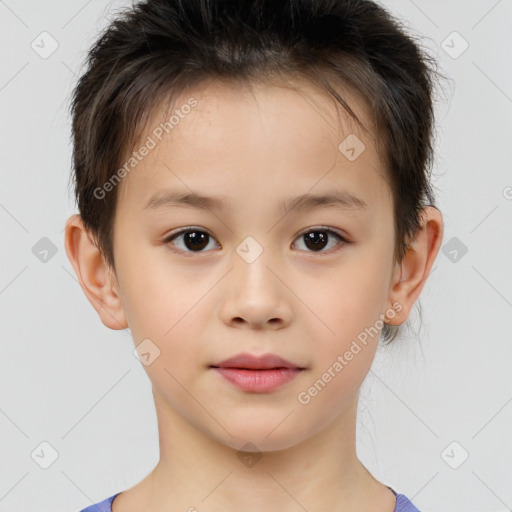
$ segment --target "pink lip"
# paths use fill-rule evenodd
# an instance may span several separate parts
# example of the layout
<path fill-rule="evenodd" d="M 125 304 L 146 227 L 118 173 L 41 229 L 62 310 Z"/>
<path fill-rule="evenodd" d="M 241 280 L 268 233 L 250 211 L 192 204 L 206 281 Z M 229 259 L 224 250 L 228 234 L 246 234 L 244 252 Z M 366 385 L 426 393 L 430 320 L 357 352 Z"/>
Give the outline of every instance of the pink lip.
<path fill-rule="evenodd" d="M 259 357 L 243 353 L 211 366 L 211 368 L 215 370 L 230 382 L 245 391 L 257 393 L 269 392 L 288 382 L 294 378 L 304 369 L 274 354 L 267 354 Z"/>
<path fill-rule="evenodd" d="M 257 370 L 265 370 L 277 368 L 298 368 L 300 367 L 274 354 L 266 354 L 262 356 L 256 356 L 246 353 L 242 353 L 211 366 L 225 368 L 239 368 Z"/>

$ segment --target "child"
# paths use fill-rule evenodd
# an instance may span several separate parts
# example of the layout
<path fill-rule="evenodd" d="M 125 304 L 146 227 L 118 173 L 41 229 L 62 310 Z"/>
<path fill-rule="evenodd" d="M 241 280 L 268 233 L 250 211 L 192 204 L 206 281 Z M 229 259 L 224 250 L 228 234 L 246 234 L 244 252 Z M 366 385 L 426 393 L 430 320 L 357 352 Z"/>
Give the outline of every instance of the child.
<path fill-rule="evenodd" d="M 144 0 L 117 17 L 90 51 L 87 71 L 80 78 L 72 99 L 74 184 L 79 213 L 66 222 L 65 248 L 85 294 L 107 328 L 129 330 L 152 385 L 160 439 L 160 460 L 152 472 L 136 485 L 83 511 L 144 512 L 179 511 L 337 511 L 411 512 L 418 510 L 407 497 L 375 479 L 356 455 L 356 415 L 360 387 L 371 366 L 380 339 L 393 342 L 423 288 L 442 242 L 443 222 L 428 179 L 433 154 L 433 62 L 382 7 L 370 0 L 265 0 L 229 2 L 218 0 Z"/>

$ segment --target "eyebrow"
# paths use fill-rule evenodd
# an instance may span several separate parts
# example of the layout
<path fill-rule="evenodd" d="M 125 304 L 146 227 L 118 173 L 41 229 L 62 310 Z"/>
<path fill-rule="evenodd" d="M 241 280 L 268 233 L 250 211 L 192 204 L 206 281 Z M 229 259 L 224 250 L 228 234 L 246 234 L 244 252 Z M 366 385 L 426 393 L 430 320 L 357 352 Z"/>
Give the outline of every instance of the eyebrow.
<path fill-rule="evenodd" d="M 368 209 L 368 204 L 362 199 L 347 191 L 340 190 L 322 194 L 314 194 L 308 193 L 280 202 L 279 207 L 282 212 L 287 212 L 292 209 L 294 209 L 299 212 L 322 208 L 335 208 L 342 211 L 354 211 Z M 221 210 L 226 208 L 228 204 L 225 199 L 218 197 L 210 197 L 192 192 L 166 191 L 161 191 L 152 196 L 147 202 L 144 209 L 157 209 L 165 207 L 192 207 L 204 210 Z"/>

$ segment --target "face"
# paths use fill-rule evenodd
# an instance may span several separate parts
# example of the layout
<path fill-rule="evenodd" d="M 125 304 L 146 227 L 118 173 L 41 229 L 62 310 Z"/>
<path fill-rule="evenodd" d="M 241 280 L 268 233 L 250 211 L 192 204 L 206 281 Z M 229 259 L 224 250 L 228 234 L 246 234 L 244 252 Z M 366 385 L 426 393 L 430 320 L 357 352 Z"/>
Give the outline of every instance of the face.
<path fill-rule="evenodd" d="M 250 441 L 261 450 L 283 449 L 300 443 L 340 420 L 353 402 L 374 358 L 383 316 L 389 308 L 394 233 L 392 199 L 372 137 L 356 129 L 356 124 L 343 116 L 339 125 L 334 102 L 304 82 L 293 87 L 252 84 L 252 89 L 217 82 L 184 93 L 173 106 L 180 114 L 174 120 L 174 127 L 158 139 L 153 132 L 164 119 L 163 111 L 155 111 L 141 144 L 150 136 L 157 143 L 121 181 L 114 227 L 115 285 L 135 343 L 149 353 L 145 369 L 151 381 L 159 418 L 173 418 L 236 450 Z M 241 353 L 257 356 L 274 353 L 300 370 L 249 371 L 218 370 L 219 363 Z M 303 201 L 291 208 L 294 200 L 302 195 L 336 196 L 345 202 Z M 178 202 L 169 196 L 193 193 L 213 200 Z M 357 98 L 344 94 L 366 126 L 367 116 Z M 349 144 L 338 146 L 350 135 Z"/>

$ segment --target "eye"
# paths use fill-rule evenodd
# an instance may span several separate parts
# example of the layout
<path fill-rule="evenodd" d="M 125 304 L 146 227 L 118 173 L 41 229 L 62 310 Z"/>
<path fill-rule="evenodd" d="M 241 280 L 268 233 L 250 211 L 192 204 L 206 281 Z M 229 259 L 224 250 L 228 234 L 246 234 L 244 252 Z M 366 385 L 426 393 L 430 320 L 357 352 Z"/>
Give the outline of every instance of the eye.
<path fill-rule="evenodd" d="M 164 244 L 168 244 L 176 240 L 181 239 L 182 245 L 175 243 L 171 244 L 179 248 L 178 252 L 190 253 L 199 252 L 204 252 L 204 249 L 208 248 L 210 242 L 215 239 L 208 232 L 198 228 L 192 227 L 188 227 L 180 230 L 172 234 L 164 240 Z M 321 226 L 317 228 L 311 228 L 299 235 L 298 240 L 303 241 L 305 246 L 310 250 L 306 252 L 335 252 L 333 251 L 324 251 L 325 246 L 329 245 L 329 240 L 333 235 L 339 242 L 333 246 L 338 246 L 340 241 L 346 244 L 352 243 L 332 229 Z"/>
<path fill-rule="evenodd" d="M 320 226 L 316 228 L 310 228 L 301 234 L 298 239 L 304 242 L 304 245 L 311 250 L 307 252 L 326 252 L 331 253 L 336 251 L 326 251 L 322 250 L 328 245 L 329 239 L 333 236 L 345 244 L 351 243 L 348 240 L 332 229 Z M 334 247 L 341 244 L 334 244 Z"/>
<path fill-rule="evenodd" d="M 177 239 L 182 238 L 182 242 L 184 246 L 180 247 L 178 252 L 204 252 L 203 249 L 209 246 L 209 241 L 214 238 L 206 231 L 192 227 L 187 227 L 171 235 L 164 241 L 165 245 Z"/>

